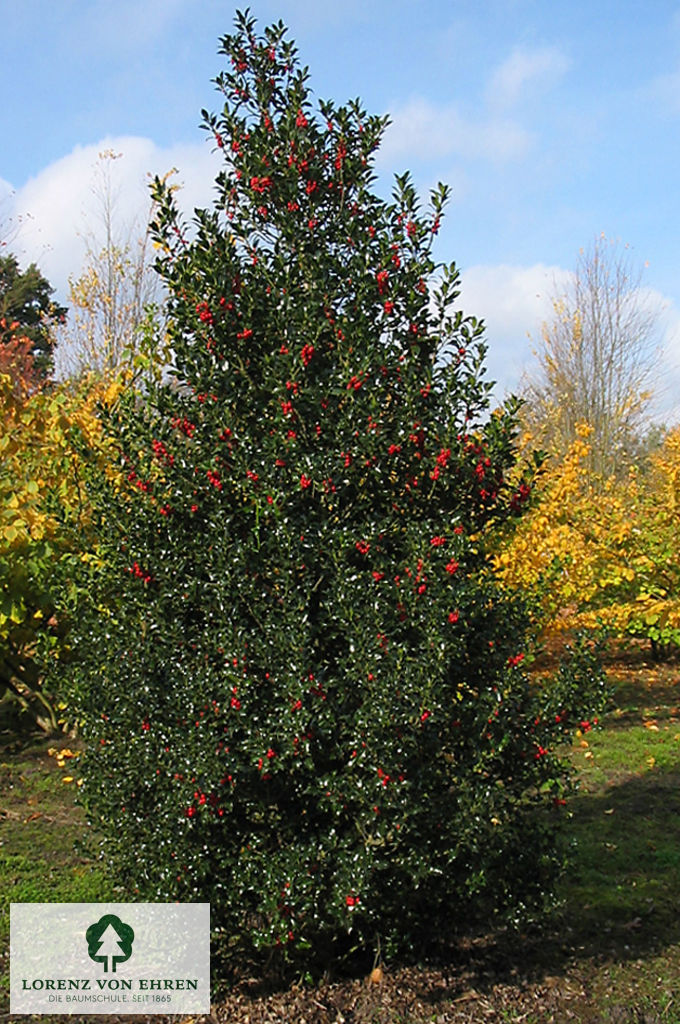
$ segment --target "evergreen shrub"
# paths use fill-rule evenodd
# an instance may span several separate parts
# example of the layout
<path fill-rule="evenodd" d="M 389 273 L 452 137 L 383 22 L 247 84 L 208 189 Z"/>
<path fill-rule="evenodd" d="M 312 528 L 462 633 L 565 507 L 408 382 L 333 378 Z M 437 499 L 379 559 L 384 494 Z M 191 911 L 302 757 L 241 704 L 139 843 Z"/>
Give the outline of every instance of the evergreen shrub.
<path fill-rule="evenodd" d="M 546 715 L 525 671 L 530 640 L 525 606 L 494 583 L 486 568 L 486 541 L 500 523 L 521 513 L 530 485 L 510 486 L 517 403 L 489 413 L 490 384 L 484 378 L 483 324 L 458 310 L 456 265 L 438 266 L 431 256 L 448 190 L 440 185 L 423 211 L 408 175 L 397 177 L 391 202 L 373 194 L 373 162 L 386 119 L 367 115 L 359 104 L 312 103 L 306 76 L 281 23 L 259 34 L 247 13 L 220 45 L 228 67 L 215 81 L 225 104 L 218 115 L 203 111 L 204 127 L 225 155 L 212 207 L 183 222 L 169 181 L 156 180 L 158 268 L 167 291 L 172 364 L 157 381 L 123 397 L 107 422 L 118 446 L 126 486 L 98 486 L 102 565 L 79 621 L 72 688 L 89 744 L 82 796 L 103 835 L 102 850 L 136 899 L 210 901 L 216 936 L 227 951 L 323 967 L 357 949 L 407 953 L 445 939 L 471 916 L 541 906 L 561 858 L 554 840 L 569 771 L 554 749 L 580 705 L 567 685 L 563 713 Z"/>

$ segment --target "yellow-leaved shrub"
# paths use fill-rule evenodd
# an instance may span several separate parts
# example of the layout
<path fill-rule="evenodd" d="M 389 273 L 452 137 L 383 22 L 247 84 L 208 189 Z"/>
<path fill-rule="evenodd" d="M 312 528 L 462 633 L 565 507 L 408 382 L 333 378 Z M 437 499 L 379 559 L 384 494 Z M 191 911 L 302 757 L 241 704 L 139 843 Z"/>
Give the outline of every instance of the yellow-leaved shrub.
<path fill-rule="evenodd" d="M 589 456 L 589 428 L 584 424 L 563 459 L 548 460 L 536 481 L 533 508 L 500 543 L 493 557 L 493 570 L 508 585 L 526 592 L 538 622 L 548 630 L 583 627 L 593 629 L 604 626 L 617 636 L 629 635 L 649 639 L 655 652 L 667 644 L 680 642 L 680 548 L 680 427 L 670 432 L 643 472 L 635 467 L 625 476 L 594 479 L 584 470 Z"/>
<path fill-rule="evenodd" d="M 8 713 L 3 716 L 5 727 L 15 728 L 22 713 L 48 729 L 58 724 L 52 702 L 42 691 L 43 660 L 47 652 L 56 653 L 63 637 L 66 624 L 60 608 L 66 576 L 62 572 L 67 559 L 88 556 L 88 503 L 84 485 L 85 464 L 91 459 L 108 460 L 97 411 L 100 404 L 112 404 L 121 386 L 119 381 L 86 380 L 77 387 L 55 384 L 27 394 L 9 375 L 0 374 L 0 703 Z"/>

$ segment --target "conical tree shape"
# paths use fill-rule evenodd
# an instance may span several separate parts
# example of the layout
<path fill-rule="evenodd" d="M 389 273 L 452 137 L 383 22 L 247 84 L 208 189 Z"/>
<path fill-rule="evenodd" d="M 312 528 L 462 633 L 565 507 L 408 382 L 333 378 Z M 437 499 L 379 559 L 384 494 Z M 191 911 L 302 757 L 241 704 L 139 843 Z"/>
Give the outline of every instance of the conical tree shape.
<path fill-rule="evenodd" d="M 512 406 L 489 417 L 480 324 L 455 310 L 456 267 L 436 267 L 430 253 L 447 190 L 438 188 L 424 214 L 406 176 L 397 180 L 392 204 L 372 194 L 372 158 L 385 124 L 353 104 L 313 104 L 293 47 L 278 24 L 258 37 L 245 14 L 221 44 L 230 68 L 217 79 L 225 109 L 204 123 L 226 155 L 213 206 L 184 226 L 169 186 L 156 182 L 158 267 L 168 290 L 173 365 L 161 383 L 128 398 L 114 422 L 127 477 L 125 492 L 101 494 L 107 565 L 93 594 L 93 615 L 81 619 L 79 699 L 93 750 L 85 764 L 85 799 L 106 833 L 106 851 L 142 898 L 210 900 L 213 921 L 228 948 L 274 950 L 320 962 L 381 936 L 384 950 L 447 938 L 454 915 L 525 904 L 542 895 L 556 857 L 544 810 L 564 783 L 565 768 L 547 749 L 559 726 L 538 712 L 521 669 L 527 623 L 522 607 L 484 579 L 484 548 L 487 529 L 516 512 L 528 492 L 507 487 L 515 426 Z"/>

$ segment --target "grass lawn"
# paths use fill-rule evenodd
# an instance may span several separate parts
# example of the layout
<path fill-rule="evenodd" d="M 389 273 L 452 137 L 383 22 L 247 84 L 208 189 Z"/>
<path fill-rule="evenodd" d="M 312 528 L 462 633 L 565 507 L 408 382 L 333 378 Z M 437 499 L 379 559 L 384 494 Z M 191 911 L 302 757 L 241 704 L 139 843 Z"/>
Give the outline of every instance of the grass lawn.
<path fill-rule="evenodd" d="M 383 980 L 374 986 L 360 978 L 331 982 L 315 989 L 293 988 L 284 992 L 267 992 L 245 985 L 216 1010 L 213 1019 L 228 1024 L 295 1024 L 303 1020 L 308 1024 L 476 1024 L 483 1021 L 567 1024 L 680 1024 L 680 663 L 653 664 L 640 649 L 610 657 L 607 670 L 615 687 L 615 706 L 603 719 L 602 728 L 576 737 L 572 753 L 580 780 L 580 792 L 571 802 L 568 828 L 575 843 L 571 867 L 563 882 L 563 906 L 538 934 L 473 936 L 460 943 L 450 965 L 400 968 L 388 964 Z M 100 901 L 117 898 L 102 868 L 85 861 L 72 847 L 87 827 L 76 803 L 77 759 L 50 755 L 47 748 L 68 746 L 54 741 L 0 754 L 0 987 L 7 993 L 9 909 L 10 901 Z M 127 1019 L 141 1024 L 146 1018 L 139 1016 Z M 0 1021 L 8 1009 L 5 999 Z"/>
<path fill-rule="evenodd" d="M 102 870 L 78 855 L 74 849 L 74 841 L 82 837 L 86 828 L 83 816 L 75 804 L 76 791 L 75 772 L 76 758 L 58 758 L 47 751 L 68 747 L 67 742 L 43 741 L 15 751 L 0 750 L 0 991 L 2 995 L 0 1010 L 6 1010 L 6 995 L 9 984 L 8 950 L 10 902 L 94 902 L 112 898 L 113 892 Z"/>

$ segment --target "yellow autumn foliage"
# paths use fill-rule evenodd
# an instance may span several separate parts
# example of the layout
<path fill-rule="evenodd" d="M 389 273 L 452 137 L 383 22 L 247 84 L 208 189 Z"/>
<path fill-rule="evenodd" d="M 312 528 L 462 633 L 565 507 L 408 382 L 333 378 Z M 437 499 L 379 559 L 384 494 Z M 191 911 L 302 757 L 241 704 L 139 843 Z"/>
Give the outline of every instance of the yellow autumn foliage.
<path fill-rule="evenodd" d="M 84 482 L 85 464 L 92 459 L 112 465 L 101 428 L 97 407 L 114 402 L 123 382 L 114 380 L 87 380 L 77 388 L 53 385 L 28 396 L 17 389 L 9 376 L 0 375 L 0 700 L 17 700 L 26 708 L 39 692 L 40 671 L 33 658 L 38 637 L 54 627 L 58 600 L 55 591 L 57 569 L 63 557 L 78 557 L 77 544 L 86 542 L 89 512 Z M 41 710 L 50 719 L 51 708 L 40 696 Z"/>
<path fill-rule="evenodd" d="M 494 572 L 506 585 L 523 589 L 532 601 L 537 619 L 547 629 L 606 626 L 616 634 L 649 638 L 653 644 L 680 643 L 680 428 L 669 433 L 660 449 L 651 457 L 647 471 L 632 470 L 624 479 L 593 480 L 587 473 L 590 429 L 583 424 L 564 458 L 547 463 L 537 481 L 534 504 L 510 536 L 501 541 L 492 559 Z"/>

